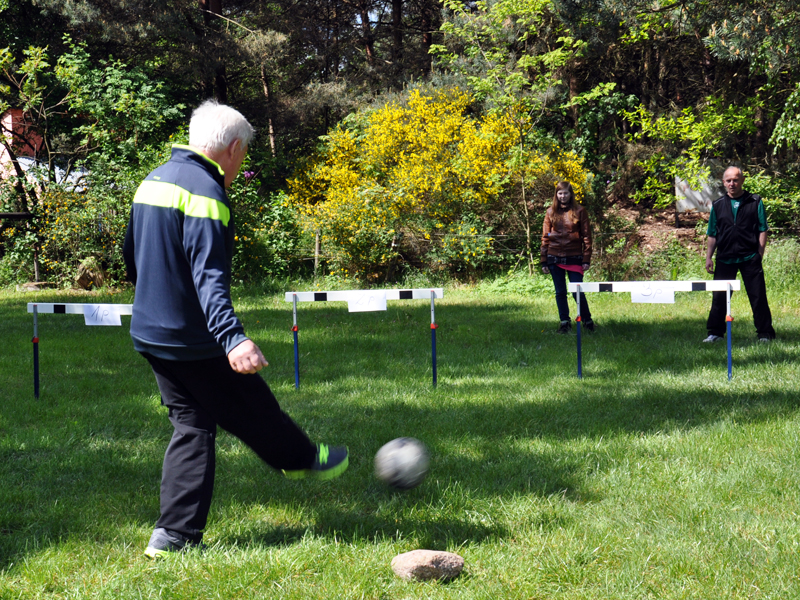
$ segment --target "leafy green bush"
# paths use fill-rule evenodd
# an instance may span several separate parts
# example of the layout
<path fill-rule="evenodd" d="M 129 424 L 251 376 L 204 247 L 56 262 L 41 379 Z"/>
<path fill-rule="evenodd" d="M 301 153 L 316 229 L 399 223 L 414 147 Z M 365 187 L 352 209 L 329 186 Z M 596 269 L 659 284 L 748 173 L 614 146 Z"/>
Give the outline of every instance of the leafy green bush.
<path fill-rule="evenodd" d="M 796 300 L 798 288 L 800 284 L 800 243 L 794 238 L 783 238 L 768 244 L 764 262 L 765 277 L 767 281 L 768 294 L 791 294 Z"/>
<path fill-rule="evenodd" d="M 763 172 L 748 174 L 745 184 L 746 190 L 758 194 L 762 197 L 767 214 L 769 226 L 773 230 L 778 230 L 782 233 L 796 232 L 800 231 L 800 176 L 791 173 L 778 176 Z"/>
<path fill-rule="evenodd" d="M 641 167 L 645 176 L 644 184 L 631 196 L 635 201 L 652 200 L 656 208 L 663 208 L 675 202 L 674 183 L 676 177 L 686 180 L 697 190 L 710 176 L 710 169 L 706 160 L 732 142 L 733 136 L 738 133 L 751 133 L 755 130 L 754 117 L 754 103 L 744 107 L 728 105 L 718 98 L 709 95 L 704 106 L 698 110 L 687 108 L 674 116 L 665 114 L 658 117 L 642 104 L 634 110 L 621 110 L 622 116 L 638 130 L 628 136 L 632 142 L 653 144 L 648 157 L 637 162 L 637 166 Z"/>
<path fill-rule="evenodd" d="M 233 263 L 234 278 L 244 281 L 252 281 L 265 278 L 286 277 L 300 265 L 300 257 L 302 237 L 296 212 L 284 192 L 278 192 L 265 196 L 259 192 L 260 182 L 254 172 L 245 170 L 230 188 L 229 193 L 235 217 L 236 241 Z"/>
<path fill-rule="evenodd" d="M 701 280 L 707 278 L 704 259 L 698 252 L 685 246 L 677 239 L 671 240 L 664 248 L 649 252 L 645 252 L 638 246 L 628 247 L 628 242 L 624 237 L 617 241 L 616 246 L 612 244 L 610 250 L 619 253 L 613 261 L 606 262 L 603 266 L 604 279 L 613 281 L 660 280 Z"/>

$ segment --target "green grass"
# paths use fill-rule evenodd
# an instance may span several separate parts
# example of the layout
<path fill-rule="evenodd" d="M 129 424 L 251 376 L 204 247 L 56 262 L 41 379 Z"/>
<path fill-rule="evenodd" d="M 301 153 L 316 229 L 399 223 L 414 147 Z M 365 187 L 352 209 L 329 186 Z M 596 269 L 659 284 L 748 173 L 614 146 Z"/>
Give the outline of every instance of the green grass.
<path fill-rule="evenodd" d="M 290 482 L 268 469 L 236 439 L 220 435 L 215 496 L 206 537 L 211 549 L 151 563 L 142 553 L 157 516 L 161 457 L 172 432 L 148 366 L 132 349 L 126 327 L 85 327 L 81 316 L 40 316 L 41 400 L 32 398 L 31 316 L 24 311 L 27 301 L 130 302 L 130 295 L 68 297 L 63 294 L 0 293 L 0 598 L 198 599 L 295 598 L 556 598 L 561 599 L 800 598 L 800 461 L 797 450 L 800 433 L 800 307 L 791 288 L 771 296 L 778 340 L 770 345 L 756 343 L 745 293 L 734 295 L 734 379 L 727 381 L 725 345 L 701 345 L 711 295 L 678 293 L 675 305 L 632 305 L 626 294 L 595 294 L 589 298 L 599 331 L 583 339 L 584 379 L 576 378 L 576 336 L 556 336 L 555 303 L 548 294 L 498 296 L 496 285 L 448 289 L 437 304 L 439 386 L 431 389 L 429 302 L 390 302 L 386 313 L 348 314 L 344 304 L 300 304 L 301 388 L 295 391 L 290 306 L 276 294 L 237 293 L 238 314 L 271 363 L 264 373 L 283 406 L 316 440 L 350 445 L 350 470 L 334 482 Z M 372 458 L 381 444 L 400 435 L 423 439 L 432 454 L 432 471 L 421 487 L 404 493 L 389 491 L 372 476 Z M 418 548 L 450 550 L 465 556 L 465 573 L 452 583 L 407 583 L 394 577 L 389 564 L 393 555 Z"/>

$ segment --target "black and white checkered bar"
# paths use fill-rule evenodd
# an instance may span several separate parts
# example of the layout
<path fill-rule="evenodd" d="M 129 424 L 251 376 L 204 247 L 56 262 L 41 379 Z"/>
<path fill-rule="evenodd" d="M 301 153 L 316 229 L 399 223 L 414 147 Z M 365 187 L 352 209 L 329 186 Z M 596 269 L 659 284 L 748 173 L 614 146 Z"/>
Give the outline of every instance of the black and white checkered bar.
<path fill-rule="evenodd" d="M 37 306 L 37 312 L 41 314 L 84 314 L 86 310 L 95 307 L 103 305 L 101 304 L 75 303 L 27 303 L 27 313 L 34 313 L 33 307 Z M 132 315 L 132 304 L 115 304 L 113 305 L 117 310 L 118 314 L 123 315 Z"/>
<path fill-rule="evenodd" d="M 295 295 L 298 302 L 320 302 L 341 301 L 346 302 L 356 299 L 366 293 L 385 293 L 387 300 L 410 300 L 414 299 L 431 300 L 431 293 L 434 293 L 434 298 L 439 299 L 443 298 L 443 288 L 424 288 L 422 289 L 402 289 L 380 290 L 352 290 L 332 291 L 310 292 L 285 292 L 285 302 L 293 302 Z"/>
<path fill-rule="evenodd" d="M 730 284 L 732 292 L 740 290 L 740 280 L 706 280 L 702 281 L 641 281 L 619 282 L 594 282 L 568 283 L 568 292 L 577 293 L 579 285 L 581 293 L 608 292 L 640 292 L 646 290 L 663 289 L 681 292 L 712 291 L 727 291 Z"/>

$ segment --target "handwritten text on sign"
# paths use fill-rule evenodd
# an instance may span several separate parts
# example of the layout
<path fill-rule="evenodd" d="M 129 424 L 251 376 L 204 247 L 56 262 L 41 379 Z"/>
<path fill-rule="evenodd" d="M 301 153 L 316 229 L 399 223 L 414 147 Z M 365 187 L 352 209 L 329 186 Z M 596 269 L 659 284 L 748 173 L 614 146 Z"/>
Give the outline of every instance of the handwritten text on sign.
<path fill-rule="evenodd" d="M 663 283 L 652 285 L 648 282 L 645 282 L 640 289 L 631 292 L 631 299 L 633 303 L 675 303 L 674 289 L 667 284 Z"/>
<path fill-rule="evenodd" d="M 360 291 L 353 294 L 348 300 L 348 312 L 387 311 L 387 300 L 385 290 L 374 290 L 372 291 Z"/>
<path fill-rule="evenodd" d="M 84 310 L 85 325 L 90 326 L 121 326 L 120 310 L 119 305 L 103 304 L 92 305 Z"/>

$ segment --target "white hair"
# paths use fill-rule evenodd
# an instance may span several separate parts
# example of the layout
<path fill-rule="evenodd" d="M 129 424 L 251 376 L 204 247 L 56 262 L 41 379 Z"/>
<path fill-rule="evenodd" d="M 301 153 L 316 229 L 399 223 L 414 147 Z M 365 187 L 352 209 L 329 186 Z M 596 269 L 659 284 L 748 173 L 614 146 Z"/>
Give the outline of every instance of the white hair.
<path fill-rule="evenodd" d="M 219 103 L 215 100 L 209 99 L 204 102 L 193 111 L 189 127 L 189 145 L 199 149 L 217 152 L 223 150 L 236 140 L 240 141 L 244 147 L 248 147 L 255 133 L 254 129 L 240 112 L 229 106 Z"/>
<path fill-rule="evenodd" d="M 723 173 L 723 177 L 725 175 L 724 174 L 731 170 L 735 170 L 738 171 L 738 175 L 744 178 L 744 174 L 743 170 L 739 167 L 735 165 L 731 165 L 727 167 Z"/>

